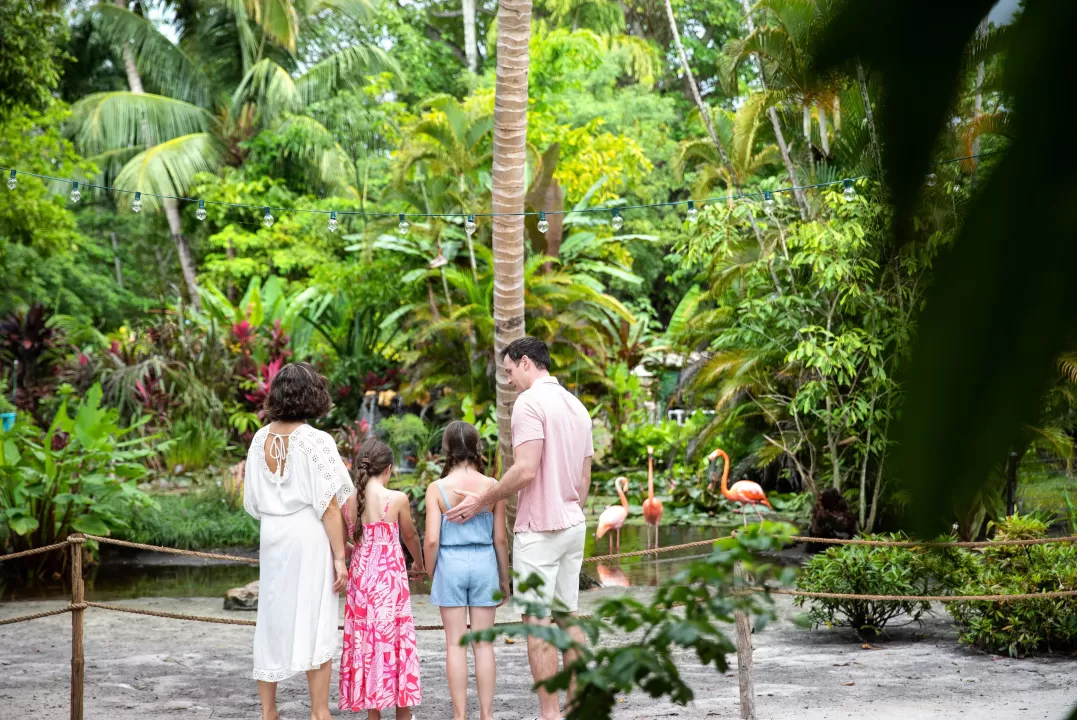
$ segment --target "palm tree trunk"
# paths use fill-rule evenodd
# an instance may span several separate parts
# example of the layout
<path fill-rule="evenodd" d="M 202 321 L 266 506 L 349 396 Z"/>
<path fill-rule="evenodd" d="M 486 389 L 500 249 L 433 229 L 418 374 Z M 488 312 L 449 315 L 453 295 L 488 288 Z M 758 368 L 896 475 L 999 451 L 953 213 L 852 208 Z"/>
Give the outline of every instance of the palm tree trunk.
<path fill-rule="evenodd" d="M 862 64 L 858 59 L 857 68 L 858 82 L 867 120 L 870 141 L 875 158 L 880 181 L 882 180 L 883 167 L 881 157 L 881 145 L 879 144 L 871 102 L 868 90 L 867 81 Z"/>
<path fill-rule="evenodd" d="M 776 109 L 771 105 L 767 111 L 791 186 L 798 189 L 793 190 L 794 198 L 798 206 L 802 220 L 807 220 L 810 215 L 809 207 L 803 190 L 799 189 L 795 169 Z M 751 5 L 749 0 L 741 0 L 745 12 L 746 24 L 749 33 L 753 33 L 755 28 L 751 12 Z M 757 54 L 753 53 L 753 57 L 757 66 L 761 86 L 764 92 L 768 91 L 763 65 Z"/>
<path fill-rule="evenodd" d="M 830 154 L 829 133 L 829 126 L 828 117 L 825 104 L 821 103 L 816 105 L 820 132 L 821 142 L 821 148 L 824 154 L 828 159 Z"/>
<path fill-rule="evenodd" d="M 474 73 L 478 71 L 478 56 L 476 34 L 476 0 L 462 0 L 462 9 L 464 28 L 464 40 L 466 61 L 468 70 Z"/>
<path fill-rule="evenodd" d="M 122 262 L 119 251 L 119 246 L 117 234 L 114 232 L 110 232 L 111 242 L 113 250 L 114 265 L 116 281 L 117 285 L 122 289 L 124 286 L 122 270 Z"/>
<path fill-rule="evenodd" d="M 742 194 L 740 181 L 733 167 L 726 149 L 716 131 L 709 108 L 703 101 L 686 56 L 670 0 L 665 0 L 665 7 L 670 29 L 682 68 L 693 99 L 703 119 L 708 132 L 720 156 L 723 165 L 727 171 L 731 182 L 738 196 Z M 767 255 L 761 232 L 755 219 L 753 210 L 750 206 L 746 208 L 751 227 L 759 245 L 762 257 Z M 771 264 L 770 273 L 776 288 L 780 290 L 780 283 Z"/>
<path fill-rule="evenodd" d="M 497 21 L 497 63 L 495 88 L 492 207 L 495 214 L 493 219 L 494 303 L 494 348 L 497 359 L 504 347 L 525 334 L 524 303 L 524 212 L 530 27 L 532 8 L 532 0 L 503 0 L 499 5 Z M 517 393 L 509 383 L 501 362 L 496 362 L 496 396 L 499 443 L 502 473 L 512 466 L 511 413 Z M 510 529 L 515 522 L 516 498 L 509 498 L 508 511 Z"/>
<path fill-rule="evenodd" d="M 177 201 L 165 198 L 163 202 L 166 216 L 172 238 L 176 246 L 191 305 L 201 312 L 200 295 L 196 277 L 196 270 L 187 239 L 182 233 L 182 226 Z M 125 71 L 130 90 L 135 94 L 144 94 L 145 92 L 132 50 L 125 46 L 122 53 Z M 149 136 L 148 125 L 143 122 L 143 138 L 147 147 L 152 146 L 152 140 Z M 115 0 L 115 6 L 122 8 L 127 8 L 126 0 Z"/>

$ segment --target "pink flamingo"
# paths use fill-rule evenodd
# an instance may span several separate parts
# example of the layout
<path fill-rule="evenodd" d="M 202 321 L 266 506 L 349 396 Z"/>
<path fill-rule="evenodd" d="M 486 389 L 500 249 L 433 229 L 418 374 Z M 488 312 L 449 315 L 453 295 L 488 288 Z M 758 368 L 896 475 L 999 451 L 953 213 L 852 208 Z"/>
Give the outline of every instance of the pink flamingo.
<path fill-rule="evenodd" d="M 720 448 L 709 454 L 708 461 L 714 463 L 720 455 L 723 459 L 724 463 L 720 489 L 725 498 L 742 506 L 742 516 L 745 526 L 747 525 L 745 508 L 750 507 L 755 511 L 761 523 L 764 521 L 758 509 L 758 505 L 762 504 L 773 510 L 760 485 L 754 481 L 742 480 L 734 483 L 732 487 L 727 486 L 730 463 L 729 456 Z M 709 487 L 713 490 L 715 476 L 712 480 Z"/>
<path fill-rule="evenodd" d="M 624 493 L 628 486 L 628 478 L 621 476 L 614 480 L 621 503 L 620 505 L 613 505 L 608 507 L 600 514 L 596 534 L 596 541 L 609 531 L 615 531 L 617 538 L 617 548 L 620 549 L 620 532 L 622 527 L 627 519 L 629 508 L 628 501 Z M 610 554 L 613 554 L 613 535 L 610 534 Z"/>
<path fill-rule="evenodd" d="M 648 497 L 644 500 L 642 508 L 643 516 L 646 524 L 654 529 L 654 548 L 658 549 L 658 530 L 663 511 L 663 506 L 660 499 L 655 498 L 654 493 L 653 452 L 653 447 L 648 446 Z M 650 550 L 650 532 L 648 528 L 647 546 Z"/>

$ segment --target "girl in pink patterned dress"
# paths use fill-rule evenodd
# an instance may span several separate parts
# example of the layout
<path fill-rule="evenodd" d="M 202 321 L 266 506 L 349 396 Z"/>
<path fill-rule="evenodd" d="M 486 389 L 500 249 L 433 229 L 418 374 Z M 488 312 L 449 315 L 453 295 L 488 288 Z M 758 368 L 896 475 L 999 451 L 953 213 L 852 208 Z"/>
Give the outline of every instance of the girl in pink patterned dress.
<path fill-rule="evenodd" d="M 369 439 L 360 447 L 355 471 L 357 492 L 348 498 L 345 508 L 348 534 L 356 542 L 350 563 L 345 612 L 343 653 L 340 666 L 339 705 L 341 710 L 368 711 L 368 720 L 380 720 L 382 709 L 396 708 L 396 720 L 408 720 L 411 716 L 410 708 L 419 705 L 422 699 L 416 638 L 405 559 L 400 543 L 401 536 L 414 560 L 413 571 L 420 574 L 424 572 L 418 534 L 413 524 L 408 497 L 402 492 L 388 490 L 385 486 L 391 476 L 393 457 L 390 447 L 375 439 Z M 358 531 L 352 518 L 357 518 L 362 527 Z"/>

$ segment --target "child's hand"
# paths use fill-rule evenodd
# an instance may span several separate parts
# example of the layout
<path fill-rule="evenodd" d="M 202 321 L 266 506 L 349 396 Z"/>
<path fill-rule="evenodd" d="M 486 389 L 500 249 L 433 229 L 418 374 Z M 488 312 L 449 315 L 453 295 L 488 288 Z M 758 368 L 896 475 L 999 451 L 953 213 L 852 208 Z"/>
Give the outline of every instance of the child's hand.
<path fill-rule="evenodd" d="M 334 572 L 335 574 L 333 586 L 333 591 L 338 594 L 347 590 L 348 576 L 347 566 L 343 557 L 338 557 L 334 559 Z"/>
<path fill-rule="evenodd" d="M 500 582 L 500 590 L 502 595 L 502 599 L 496 607 L 500 607 L 503 606 L 509 602 L 511 595 L 511 583 L 506 579 L 502 579 Z"/>
<path fill-rule="evenodd" d="M 354 544 L 350 542 L 345 542 L 345 561 L 346 565 L 350 565 L 350 561 L 354 551 Z"/>
<path fill-rule="evenodd" d="M 412 564 L 411 575 L 420 578 L 427 574 L 426 572 L 421 558 L 415 558 Z"/>

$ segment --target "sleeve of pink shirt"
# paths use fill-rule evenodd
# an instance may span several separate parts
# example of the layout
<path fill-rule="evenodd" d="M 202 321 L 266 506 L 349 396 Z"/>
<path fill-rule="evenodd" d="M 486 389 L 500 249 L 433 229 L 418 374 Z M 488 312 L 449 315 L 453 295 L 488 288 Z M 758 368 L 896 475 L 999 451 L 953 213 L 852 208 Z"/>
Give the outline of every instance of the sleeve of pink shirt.
<path fill-rule="evenodd" d="M 511 421 L 512 441 L 514 448 L 525 442 L 544 439 L 545 437 L 542 418 L 537 407 L 529 401 L 526 395 L 521 395 L 514 404 Z"/>

